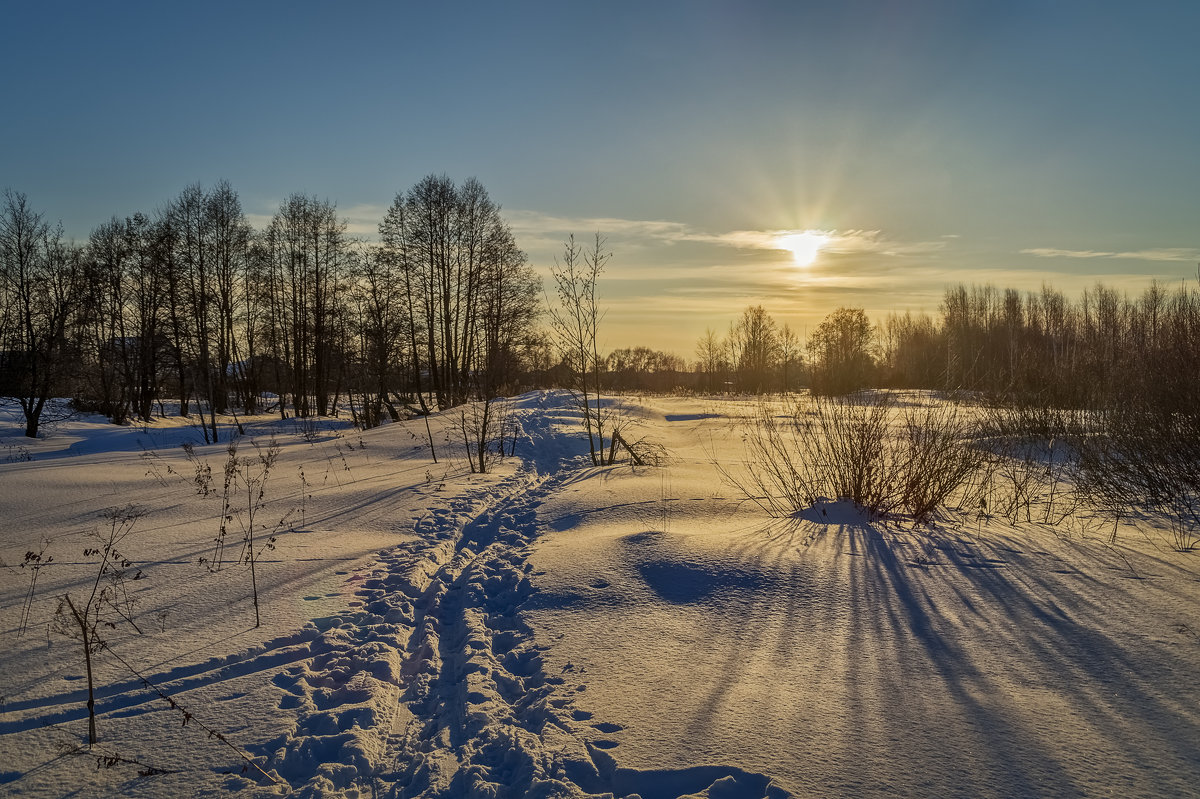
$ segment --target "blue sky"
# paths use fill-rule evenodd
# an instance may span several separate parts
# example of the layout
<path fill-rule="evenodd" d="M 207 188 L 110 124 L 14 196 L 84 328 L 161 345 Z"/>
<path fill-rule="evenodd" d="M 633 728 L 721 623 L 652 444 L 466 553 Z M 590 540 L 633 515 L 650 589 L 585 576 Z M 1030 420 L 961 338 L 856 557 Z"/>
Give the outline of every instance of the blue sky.
<path fill-rule="evenodd" d="M 548 267 L 567 233 L 605 232 L 614 256 L 605 284 L 607 345 L 649 344 L 688 356 L 706 327 L 722 330 L 748 304 L 758 304 L 802 331 L 838 305 L 860 305 L 873 314 L 935 308 L 945 284 L 978 281 L 1038 290 L 1044 281 L 1074 293 L 1099 279 L 1138 291 L 1152 279 L 1194 278 L 1200 246 L 1200 4 L 1192 2 L 830 2 L 453 3 L 3 3 L 0 30 L 0 187 L 16 189 L 79 240 L 108 217 L 157 208 L 190 183 L 230 179 L 252 218 L 266 219 L 286 195 L 299 190 L 336 201 L 355 229 L 369 235 L 392 197 L 429 173 L 479 178 L 503 208 L 535 266 Z M 772 244 L 774 230 L 832 230 L 831 246 L 806 268 Z"/>

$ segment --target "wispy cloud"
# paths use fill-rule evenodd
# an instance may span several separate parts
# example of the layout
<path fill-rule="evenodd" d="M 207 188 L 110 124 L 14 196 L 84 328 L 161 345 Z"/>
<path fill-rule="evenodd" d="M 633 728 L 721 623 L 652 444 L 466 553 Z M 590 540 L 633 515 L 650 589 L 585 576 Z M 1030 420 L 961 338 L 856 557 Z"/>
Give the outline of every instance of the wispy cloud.
<path fill-rule="evenodd" d="M 530 237 L 540 242 L 554 240 L 551 234 L 557 235 L 560 242 L 563 235 L 573 232 L 589 235 L 594 231 L 606 236 L 654 241 L 667 244 L 686 243 L 712 244 L 740 249 L 782 251 L 786 249 L 780 242 L 783 237 L 805 231 L 780 229 L 715 232 L 701 230 L 684 223 L 664 220 L 635 220 L 607 217 L 559 217 L 535 211 L 512 210 L 503 212 L 517 238 Z M 889 239 L 878 230 L 852 230 L 811 231 L 827 238 L 821 251 L 836 254 L 855 254 L 868 253 L 897 256 L 927 253 L 942 249 L 947 245 L 945 240 L 922 242 L 902 242 Z"/>
<path fill-rule="evenodd" d="M 738 230 L 716 234 L 693 232 L 687 238 L 691 240 L 748 249 L 783 250 L 781 239 L 791 235 L 807 232 L 821 236 L 825 240 L 821 247 L 822 252 L 842 254 L 871 253 L 892 255 L 911 251 L 915 244 L 911 243 L 904 244 L 887 240 L 879 230 L 829 230 L 807 231 L 780 229 L 776 230 Z M 919 248 L 923 251 L 938 249 L 945 245 L 941 242 L 919 243 Z"/>
<path fill-rule="evenodd" d="M 555 216 L 536 211 L 506 210 L 502 214 L 515 234 L 564 234 L 572 232 L 588 236 L 598 231 L 603 235 L 622 235 L 666 239 L 679 239 L 687 234 L 690 229 L 685 223 L 656 220 L 643 221 L 608 217 L 579 217 L 575 218 Z"/>
<path fill-rule="evenodd" d="M 1200 259 L 1200 248 L 1152 248 L 1134 251 L 1111 251 L 1075 250 L 1052 248 L 1030 248 L 1019 250 L 1021 254 L 1032 255 L 1038 257 L 1053 258 L 1092 259 L 1097 258 L 1139 260 L 1159 262 L 1191 262 Z"/>

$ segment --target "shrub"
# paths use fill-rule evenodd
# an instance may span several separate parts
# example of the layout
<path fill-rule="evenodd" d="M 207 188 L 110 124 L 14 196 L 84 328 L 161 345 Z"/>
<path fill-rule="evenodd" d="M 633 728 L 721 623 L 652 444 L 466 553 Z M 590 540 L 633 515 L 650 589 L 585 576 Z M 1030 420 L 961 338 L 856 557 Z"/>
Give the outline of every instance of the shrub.
<path fill-rule="evenodd" d="M 901 503 L 914 520 L 925 521 L 940 507 L 948 503 L 952 496 L 975 477 L 986 461 L 986 453 L 976 445 L 977 428 L 960 406 L 946 401 L 905 409 L 897 466 L 902 478 Z"/>
<path fill-rule="evenodd" d="M 1008 520 L 1010 524 L 1039 522 L 1056 526 L 1075 513 L 1081 500 L 1077 487 L 1079 456 L 1077 442 L 1087 414 L 1082 411 L 1058 407 L 1044 395 L 1008 395 L 987 409 L 983 419 L 981 433 L 992 455 L 993 479 L 987 493 L 991 510 Z"/>
<path fill-rule="evenodd" d="M 969 482 L 986 458 L 974 443 L 974 426 L 958 406 L 945 403 L 909 406 L 900 414 L 891 393 L 866 393 L 844 397 L 816 397 L 787 404 L 782 415 L 771 405 L 761 404 L 746 436 L 747 457 L 741 474 L 722 469 L 723 476 L 746 496 L 774 515 L 789 515 L 808 508 L 823 496 L 849 500 L 875 516 L 903 509 L 917 521 L 925 521 Z"/>
<path fill-rule="evenodd" d="M 1170 545 L 1178 551 L 1191 551 L 1200 547 L 1200 415 L 1194 411 L 1187 413 L 1127 405 L 1107 408 L 1092 415 L 1091 422 L 1075 439 L 1079 455 L 1079 480 L 1081 488 L 1094 503 L 1116 517 L 1133 512 L 1142 512 L 1165 518 L 1168 524 Z"/>

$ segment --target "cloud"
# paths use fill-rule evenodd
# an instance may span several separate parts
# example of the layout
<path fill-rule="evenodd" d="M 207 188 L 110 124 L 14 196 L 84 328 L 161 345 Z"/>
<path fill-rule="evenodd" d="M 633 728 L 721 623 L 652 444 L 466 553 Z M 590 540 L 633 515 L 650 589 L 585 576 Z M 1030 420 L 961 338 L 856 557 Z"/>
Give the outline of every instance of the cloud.
<path fill-rule="evenodd" d="M 1114 254 L 1113 258 L 1171 262 L 1192 262 L 1200 259 L 1200 249 L 1190 248 L 1156 248 L 1130 252 L 1122 252 Z"/>
<path fill-rule="evenodd" d="M 514 233 L 522 240 L 534 239 L 540 244 L 552 240 L 545 237 L 550 233 L 562 235 L 583 231 L 585 236 L 597 231 L 602 235 L 672 244 L 681 243 L 712 244 L 746 250 L 784 251 L 780 242 L 783 237 L 805 232 L 801 230 L 739 230 L 717 233 L 700 230 L 684 223 L 664 220 L 633 220 L 608 217 L 574 218 L 554 216 L 535 211 L 514 210 L 503 213 Z M 827 238 L 821 251 L 836 254 L 851 254 L 868 253 L 891 256 L 901 256 L 927 253 L 943 249 L 946 245 L 946 240 L 923 242 L 898 242 L 885 238 L 879 230 L 851 230 L 807 231 Z"/>
<path fill-rule="evenodd" d="M 1093 258 L 1106 258 L 1113 257 L 1115 254 L 1111 252 L 1102 252 L 1087 250 L 1070 250 L 1051 248 L 1032 248 L 1020 250 L 1021 254 L 1033 255 L 1038 257 L 1051 258 L 1074 258 L 1078 259 Z"/>
<path fill-rule="evenodd" d="M 1095 258 L 1139 260 L 1161 262 L 1189 262 L 1200 260 L 1200 249 L 1192 248 L 1151 248 L 1142 250 L 1118 252 L 1112 251 L 1074 250 L 1051 248 L 1032 248 L 1020 250 L 1020 253 L 1045 258 L 1059 258 L 1090 259 Z"/>
<path fill-rule="evenodd" d="M 780 241 L 786 237 L 806 233 L 821 237 L 824 241 L 820 248 L 823 252 L 844 254 L 859 253 L 886 253 L 896 249 L 895 244 L 884 241 L 879 230 L 815 230 L 809 231 L 784 229 L 780 230 L 738 230 L 717 234 L 693 233 L 688 236 L 688 240 L 729 246 L 742 249 L 786 250 Z"/>
<path fill-rule="evenodd" d="M 603 235 L 615 235 L 672 240 L 683 240 L 690 230 L 685 223 L 656 220 L 642 221 L 608 217 L 584 217 L 572 218 L 555 216 L 536 211 L 504 210 L 502 214 L 515 234 L 530 234 L 535 235 L 552 233 L 563 234 L 575 232 L 586 236 L 598 231 Z"/>

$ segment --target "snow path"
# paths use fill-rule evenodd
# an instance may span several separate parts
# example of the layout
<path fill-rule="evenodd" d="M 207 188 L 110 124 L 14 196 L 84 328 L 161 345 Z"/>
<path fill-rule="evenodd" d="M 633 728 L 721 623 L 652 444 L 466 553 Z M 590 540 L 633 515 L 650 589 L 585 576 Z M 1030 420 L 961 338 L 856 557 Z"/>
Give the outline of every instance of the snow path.
<path fill-rule="evenodd" d="M 575 696 L 587 686 L 569 687 L 563 674 L 548 674 L 540 646 L 519 609 L 534 593 L 528 560 L 536 533 L 538 506 L 563 486 L 587 476 L 560 468 L 561 441 L 554 442 L 543 396 L 521 415 L 521 448 L 529 455 L 517 472 L 496 485 L 474 488 L 418 522 L 417 540 L 384 552 L 360 591 L 361 610 L 329 621 L 319 653 L 278 676 L 276 684 L 288 692 L 282 707 L 297 709 L 296 729 L 263 747 L 269 752 L 265 767 L 299 790 L 298 796 L 467 797 L 638 795 L 646 799 L 697 795 L 786 798 L 768 777 L 731 767 L 701 766 L 672 770 L 621 769 L 608 750 L 617 744 L 608 737 L 621 726 L 599 721 L 576 707 Z"/>

